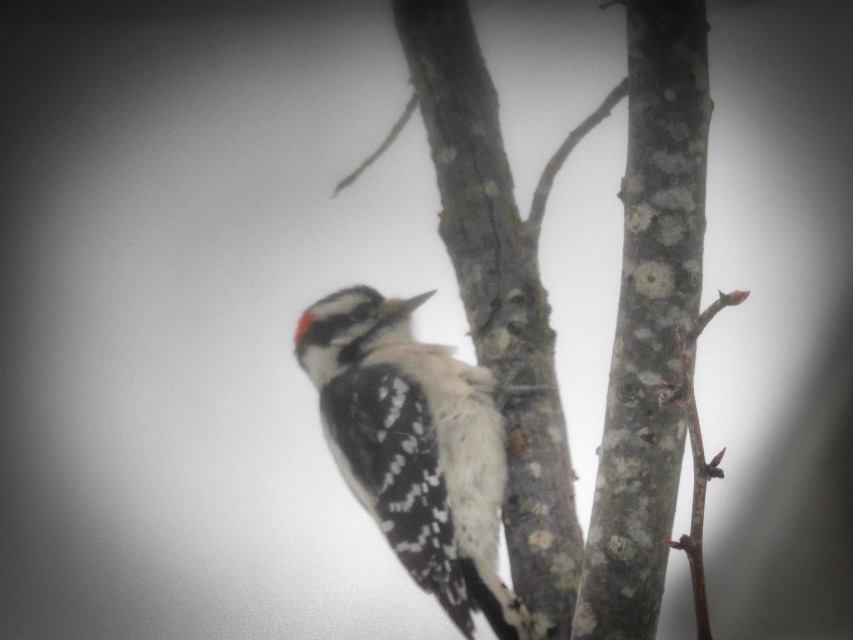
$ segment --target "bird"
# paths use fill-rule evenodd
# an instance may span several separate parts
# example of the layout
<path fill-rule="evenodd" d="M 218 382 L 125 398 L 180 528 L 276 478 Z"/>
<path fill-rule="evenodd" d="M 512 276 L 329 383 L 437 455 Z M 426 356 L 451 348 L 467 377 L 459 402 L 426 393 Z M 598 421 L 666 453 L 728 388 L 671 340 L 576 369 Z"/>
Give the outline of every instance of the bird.
<path fill-rule="evenodd" d="M 326 441 L 349 488 L 376 523 L 405 569 L 421 588 L 435 597 L 464 637 L 473 639 L 472 611 L 482 610 L 500 640 L 528 640 L 529 615 L 525 606 L 497 575 L 496 566 L 501 507 L 507 479 L 505 423 L 494 401 L 495 380 L 489 370 L 452 358 L 452 348 L 419 342 L 412 335 L 411 316 L 435 291 L 408 298 L 386 298 L 370 286 L 358 285 L 335 291 L 309 306 L 299 317 L 294 335 L 295 357 L 319 392 L 321 420 Z"/>

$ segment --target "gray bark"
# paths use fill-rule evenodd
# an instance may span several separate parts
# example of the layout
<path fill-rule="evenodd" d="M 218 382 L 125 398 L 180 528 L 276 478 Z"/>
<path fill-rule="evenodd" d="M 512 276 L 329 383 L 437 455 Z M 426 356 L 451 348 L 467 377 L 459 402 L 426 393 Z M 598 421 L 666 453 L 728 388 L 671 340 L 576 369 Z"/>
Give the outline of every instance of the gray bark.
<path fill-rule="evenodd" d="M 575 510 L 572 468 L 554 366 L 554 332 L 549 325 L 550 308 L 540 279 L 535 237 L 520 218 L 513 193 L 513 183 L 499 128 L 497 95 L 483 61 L 466 3 L 461 0 L 418 1 L 394 0 L 395 18 L 425 122 L 441 195 L 440 232 L 454 265 L 479 362 L 493 371 L 501 386 L 501 408 L 509 424 L 509 486 L 503 512 L 514 587 L 530 610 L 539 635 L 552 628 L 553 637 L 569 637 L 582 556 L 582 537 Z"/>
<path fill-rule="evenodd" d="M 669 550 L 662 541 L 670 538 L 684 447 L 686 420 L 681 403 L 659 404 L 662 383 L 683 378 L 675 329 L 681 324 L 690 326 L 697 318 L 701 294 L 707 137 L 712 105 L 708 92 L 707 31 L 704 0 L 628 0 L 629 136 L 627 167 L 621 194 L 625 207 L 624 248 L 621 290 L 594 504 L 573 628 L 573 638 L 655 638 Z"/>

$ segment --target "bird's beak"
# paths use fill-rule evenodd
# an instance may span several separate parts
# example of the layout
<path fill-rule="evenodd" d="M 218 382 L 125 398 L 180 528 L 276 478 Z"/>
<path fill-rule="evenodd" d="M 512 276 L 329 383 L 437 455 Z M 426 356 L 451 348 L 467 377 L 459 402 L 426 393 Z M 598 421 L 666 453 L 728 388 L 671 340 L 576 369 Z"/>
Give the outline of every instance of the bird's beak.
<path fill-rule="evenodd" d="M 401 309 L 404 313 L 409 314 L 420 306 L 436 293 L 436 289 L 431 291 L 426 292 L 406 300 L 404 300 L 400 303 Z"/>

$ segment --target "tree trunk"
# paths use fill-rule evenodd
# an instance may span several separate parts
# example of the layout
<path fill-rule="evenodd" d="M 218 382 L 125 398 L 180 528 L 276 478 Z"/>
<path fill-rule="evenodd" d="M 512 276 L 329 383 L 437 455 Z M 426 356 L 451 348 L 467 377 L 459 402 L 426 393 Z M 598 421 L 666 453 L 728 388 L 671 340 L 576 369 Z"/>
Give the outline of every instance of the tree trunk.
<path fill-rule="evenodd" d="M 554 366 L 554 332 L 549 325 L 550 308 L 540 278 L 535 240 L 520 218 L 513 194 L 513 183 L 499 128 L 497 96 L 479 50 L 467 4 L 462 0 L 394 0 L 395 17 L 426 127 L 441 194 L 440 232 L 454 265 L 479 362 L 493 371 L 500 384 L 500 404 L 509 426 L 509 485 L 503 513 L 515 590 L 528 606 L 540 635 L 552 627 L 555 637 L 569 637 L 582 559 L 582 537 L 575 510 L 572 468 Z"/>
<path fill-rule="evenodd" d="M 669 549 L 661 542 L 671 536 L 685 436 L 686 419 L 680 403 L 659 404 L 664 382 L 678 382 L 682 375 L 676 331 L 681 324 L 696 321 L 701 294 L 707 135 L 712 106 L 708 91 L 707 30 L 704 0 L 628 0 L 629 130 L 627 169 L 620 194 L 625 206 L 624 249 L 620 298 L 594 504 L 572 637 L 654 639 L 663 590 Z"/>

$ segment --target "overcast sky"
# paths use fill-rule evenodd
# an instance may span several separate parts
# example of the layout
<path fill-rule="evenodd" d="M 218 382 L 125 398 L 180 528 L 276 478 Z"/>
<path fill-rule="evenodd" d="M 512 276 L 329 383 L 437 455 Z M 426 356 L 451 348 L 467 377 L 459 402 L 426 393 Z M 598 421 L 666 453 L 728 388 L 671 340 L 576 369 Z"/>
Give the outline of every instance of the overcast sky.
<path fill-rule="evenodd" d="M 182 6 L 125 13 L 69 2 L 62 11 L 18 8 L 19 21 L 3 25 L 0 39 L 3 233 L 4 362 L 0 636 L 25 640 L 348 638 L 433 640 L 458 637 L 435 603 L 415 587 L 341 480 L 322 439 L 315 391 L 292 357 L 291 335 L 302 308 L 338 287 L 365 282 L 392 296 L 439 290 L 417 315 L 421 339 L 457 346 L 462 359 L 474 358 L 452 268 L 437 233 L 438 194 L 423 125 L 416 116 L 377 164 L 336 199 L 330 192 L 383 138 L 410 96 L 406 65 L 384 1 L 232 11 L 216 7 L 208 16 Z M 706 545 L 723 536 L 735 510 L 755 493 L 750 475 L 797 406 L 818 370 L 834 318 L 844 315 L 851 283 L 850 17 L 829 11 L 832 2 L 710 2 L 710 72 L 714 111 L 710 136 L 704 302 L 721 290 L 751 289 L 748 304 L 720 315 L 702 337 L 696 387 L 708 452 L 727 446 L 726 480 L 709 488 Z M 627 115 L 624 103 L 577 148 L 559 177 L 549 202 L 540 259 L 558 336 L 557 358 L 584 528 L 589 520 L 617 305 L 623 222 L 617 192 L 625 164 Z M 626 74 L 623 10 L 598 11 L 595 3 L 482 3 L 472 3 L 481 46 L 500 95 L 502 125 L 521 210 L 526 211 L 542 167 L 563 139 Z M 686 463 L 675 533 L 688 529 L 690 463 Z M 687 562 L 671 558 L 669 586 L 685 581 Z"/>

